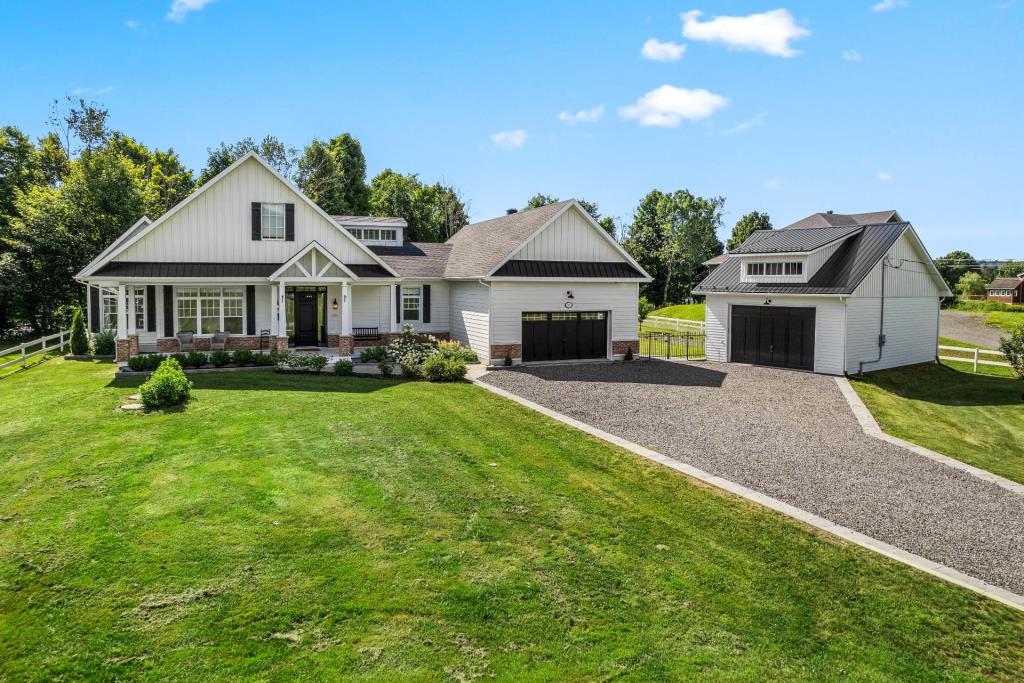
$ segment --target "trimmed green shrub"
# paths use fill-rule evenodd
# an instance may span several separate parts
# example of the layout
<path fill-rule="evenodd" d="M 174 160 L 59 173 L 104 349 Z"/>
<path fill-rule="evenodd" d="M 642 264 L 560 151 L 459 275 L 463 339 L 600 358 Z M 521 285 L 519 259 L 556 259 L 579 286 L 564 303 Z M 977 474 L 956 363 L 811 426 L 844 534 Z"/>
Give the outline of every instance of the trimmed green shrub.
<path fill-rule="evenodd" d="M 187 362 L 190 367 L 198 368 L 204 365 L 208 362 L 208 357 L 206 353 L 198 351 L 192 351 L 187 354 Z"/>
<path fill-rule="evenodd" d="M 364 349 L 360 354 L 360 362 L 365 363 L 376 362 L 380 363 L 386 361 L 388 357 L 388 351 L 387 347 L 379 346 Z"/>
<path fill-rule="evenodd" d="M 134 371 L 153 371 L 157 369 L 164 359 L 163 355 L 154 353 L 155 354 L 145 354 L 134 356 L 129 358 L 127 364 L 129 368 Z"/>
<path fill-rule="evenodd" d="M 336 375 L 343 376 L 348 376 L 353 374 L 354 366 L 353 362 L 348 360 L 340 360 L 335 363 L 334 371 Z"/>
<path fill-rule="evenodd" d="M 506 367 L 510 367 L 513 365 L 513 361 L 511 356 L 510 353 L 506 353 L 505 357 L 504 358 L 504 366 Z"/>
<path fill-rule="evenodd" d="M 381 373 L 381 377 L 388 378 L 393 375 L 393 369 L 391 365 L 385 360 L 378 362 L 378 367 Z"/>
<path fill-rule="evenodd" d="M 252 351 L 248 349 L 237 349 L 232 352 L 232 360 L 236 366 L 243 366 L 254 363 L 254 355 Z"/>
<path fill-rule="evenodd" d="M 223 350 L 219 350 L 211 353 L 210 356 L 210 360 L 214 366 L 219 368 L 225 366 L 231 361 L 231 354 Z"/>
<path fill-rule="evenodd" d="M 174 358 L 163 361 L 146 382 L 141 385 L 140 392 L 143 405 L 151 409 L 182 404 L 189 400 L 192 384 L 188 380 L 180 365 Z"/>
<path fill-rule="evenodd" d="M 1007 337 L 1003 337 L 1000 342 L 1000 349 L 1006 357 L 1014 372 L 1020 379 L 1024 380 L 1024 325 L 1023 325 Z"/>
<path fill-rule="evenodd" d="M 437 353 L 426 360 L 423 365 L 423 373 L 426 378 L 432 381 L 449 382 L 455 382 L 463 379 L 467 370 L 466 365 L 462 360 L 454 358 L 445 358 Z"/>
<path fill-rule="evenodd" d="M 113 356 L 116 352 L 116 345 L 113 332 L 109 330 L 104 330 L 93 333 L 92 341 L 93 349 L 93 354 L 101 356 Z"/>
<path fill-rule="evenodd" d="M 72 319 L 69 344 L 71 353 L 75 355 L 85 355 L 89 353 L 89 340 L 82 311 L 80 307 L 76 307 Z"/>
<path fill-rule="evenodd" d="M 270 353 L 254 353 L 252 356 L 252 360 L 256 366 L 263 367 L 275 366 L 277 363 L 275 356 Z"/>
<path fill-rule="evenodd" d="M 479 362 L 477 354 L 471 349 L 462 345 L 458 340 L 439 340 L 437 347 L 437 353 L 443 357 L 457 359 L 461 360 L 466 363 L 475 363 Z"/>
<path fill-rule="evenodd" d="M 624 355 L 624 361 L 632 361 L 634 358 L 632 347 L 628 346 Z"/>
<path fill-rule="evenodd" d="M 168 357 L 177 361 L 181 367 L 188 367 L 188 354 L 180 352 L 173 353 Z"/>
<path fill-rule="evenodd" d="M 323 355 L 317 354 L 308 356 L 307 355 L 305 366 L 311 372 L 319 374 L 325 367 L 328 361 L 327 357 Z"/>

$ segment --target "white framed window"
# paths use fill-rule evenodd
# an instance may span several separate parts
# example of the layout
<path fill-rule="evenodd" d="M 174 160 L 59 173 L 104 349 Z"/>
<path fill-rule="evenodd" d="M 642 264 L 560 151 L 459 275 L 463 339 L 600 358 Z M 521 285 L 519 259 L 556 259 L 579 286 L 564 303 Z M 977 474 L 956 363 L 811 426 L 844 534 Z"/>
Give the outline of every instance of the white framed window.
<path fill-rule="evenodd" d="M 135 326 L 136 330 L 147 330 L 146 319 L 146 291 L 145 287 L 135 287 L 130 290 L 135 314 Z"/>
<path fill-rule="evenodd" d="M 783 264 L 780 262 L 770 262 L 765 264 L 765 273 L 768 275 L 781 275 L 783 272 Z"/>
<path fill-rule="evenodd" d="M 284 240 L 286 235 L 285 232 L 286 221 L 285 214 L 285 204 L 261 203 L 261 240 Z"/>
<path fill-rule="evenodd" d="M 747 275 L 750 276 L 764 275 L 765 267 L 764 269 L 765 263 L 747 263 Z"/>
<path fill-rule="evenodd" d="M 348 232 L 358 239 L 369 241 L 397 241 L 397 230 L 393 229 L 367 228 L 348 228 Z"/>
<path fill-rule="evenodd" d="M 402 286 L 402 321 L 416 321 L 420 320 L 421 295 L 421 287 L 417 286 Z"/>
<path fill-rule="evenodd" d="M 785 275 L 802 275 L 802 262 L 785 262 Z"/>
<path fill-rule="evenodd" d="M 200 288 L 178 287 L 175 292 L 176 329 L 180 332 L 193 332 L 197 334 L 209 335 L 219 331 L 224 331 L 236 334 L 242 334 L 245 328 L 244 309 L 244 289 L 235 287 L 204 287 Z"/>
<path fill-rule="evenodd" d="M 118 326 L 117 315 L 117 300 L 118 294 L 117 289 L 113 289 L 101 288 L 100 293 L 101 307 L 100 328 L 107 331 L 111 330 L 116 331 Z"/>

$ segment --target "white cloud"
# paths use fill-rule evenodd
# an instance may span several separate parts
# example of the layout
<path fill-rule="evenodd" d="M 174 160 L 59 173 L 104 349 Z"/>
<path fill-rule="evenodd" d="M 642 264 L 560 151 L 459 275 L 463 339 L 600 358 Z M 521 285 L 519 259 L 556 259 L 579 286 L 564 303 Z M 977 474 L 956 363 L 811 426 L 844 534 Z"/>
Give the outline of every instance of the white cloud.
<path fill-rule="evenodd" d="M 845 61 L 850 62 L 861 62 L 863 58 L 862 54 L 855 50 L 852 49 L 848 50 L 844 50 L 842 53 L 842 57 Z"/>
<path fill-rule="evenodd" d="M 903 8 L 909 6 L 907 0 L 882 0 L 871 7 L 876 12 L 883 12 L 898 8 Z"/>
<path fill-rule="evenodd" d="M 777 176 L 773 176 L 765 181 L 765 188 L 769 190 L 777 190 L 782 186 L 783 182 L 781 178 Z"/>
<path fill-rule="evenodd" d="M 662 42 L 654 38 L 650 38 L 644 44 L 641 51 L 643 56 L 648 59 L 655 61 L 668 62 L 679 60 L 684 54 L 687 46 L 672 42 Z"/>
<path fill-rule="evenodd" d="M 106 94 L 111 92 L 114 90 L 114 86 L 108 85 L 97 90 L 95 94 Z"/>
<path fill-rule="evenodd" d="M 763 126 L 765 121 L 765 114 L 761 113 L 754 117 L 740 123 L 732 128 L 726 130 L 725 133 L 729 135 L 733 135 L 745 132 L 751 129 Z"/>
<path fill-rule="evenodd" d="M 180 23 L 184 21 L 187 16 L 190 12 L 197 12 L 203 9 L 207 5 L 215 0 L 174 0 L 165 18 L 169 21 Z"/>
<path fill-rule="evenodd" d="M 497 147 L 507 150 L 522 148 L 529 134 L 524 130 L 518 129 L 516 130 L 499 132 L 491 135 L 490 138 Z"/>
<path fill-rule="evenodd" d="M 879 170 L 876 174 L 877 179 L 884 182 L 890 181 L 893 177 L 892 174 L 886 171 Z"/>
<path fill-rule="evenodd" d="M 573 113 L 567 111 L 563 111 L 558 115 L 559 120 L 565 123 L 574 124 L 580 122 L 596 122 L 603 116 L 604 110 L 604 105 L 599 105 L 587 110 L 583 110 Z"/>
<path fill-rule="evenodd" d="M 702 11 L 693 10 L 680 15 L 683 22 L 683 35 L 691 40 L 724 42 L 730 49 L 760 51 L 774 56 L 787 57 L 795 56 L 800 53 L 789 46 L 791 41 L 810 35 L 810 31 L 797 25 L 789 12 L 783 8 L 744 16 L 717 16 L 710 20 L 701 22 Z"/>
<path fill-rule="evenodd" d="M 75 96 L 83 95 L 89 93 L 92 89 L 88 87 L 78 87 L 70 90 L 70 95 Z"/>
<path fill-rule="evenodd" d="M 669 85 L 662 85 L 639 98 L 636 103 L 620 108 L 618 113 L 624 118 L 638 120 L 641 126 L 655 126 L 674 127 L 684 120 L 694 120 L 706 118 L 726 105 L 728 101 L 725 97 L 712 93 L 705 89 L 693 89 L 679 88 Z"/>
<path fill-rule="evenodd" d="M 141 20 L 130 19 L 132 20 L 127 20 L 123 22 L 125 27 L 129 29 L 134 30 L 138 29 L 141 25 Z"/>

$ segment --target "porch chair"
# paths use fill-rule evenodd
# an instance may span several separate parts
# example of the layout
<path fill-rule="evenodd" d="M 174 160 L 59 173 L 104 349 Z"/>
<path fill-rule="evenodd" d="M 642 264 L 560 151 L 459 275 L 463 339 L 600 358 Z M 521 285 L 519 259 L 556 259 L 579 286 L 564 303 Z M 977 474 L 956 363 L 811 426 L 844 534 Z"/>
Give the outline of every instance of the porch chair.
<path fill-rule="evenodd" d="M 194 333 L 190 332 L 180 332 L 176 335 L 180 352 L 188 352 L 195 351 L 194 337 Z"/>
<path fill-rule="evenodd" d="M 230 334 L 231 333 L 219 331 L 214 333 L 211 343 L 211 351 L 222 351 L 226 350 L 227 341 Z"/>

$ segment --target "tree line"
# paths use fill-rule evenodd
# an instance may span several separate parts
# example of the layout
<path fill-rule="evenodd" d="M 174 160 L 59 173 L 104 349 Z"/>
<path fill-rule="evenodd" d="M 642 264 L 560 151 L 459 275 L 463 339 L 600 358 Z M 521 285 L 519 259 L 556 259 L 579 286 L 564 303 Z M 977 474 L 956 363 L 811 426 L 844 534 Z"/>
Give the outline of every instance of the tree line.
<path fill-rule="evenodd" d="M 1024 261 L 1008 260 L 997 268 L 981 265 L 969 252 L 962 250 L 955 250 L 933 261 L 951 291 L 962 297 L 986 294 L 986 285 L 997 278 L 1014 277 L 1024 272 Z"/>
<path fill-rule="evenodd" d="M 96 103 L 69 98 L 53 101 L 46 134 L 34 141 L 14 125 L 0 127 L 0 339 L 19 329 L 39 334 L 68 325 L 73 308 L 85 301 L 82 287 L 73 281 L 74 275 L 143 215 L 155 220 L 249 151 L 256 151 L 276 170 L 331 215 L 399 216 L 407 220 L 406 238 L 412 241 L 443 242 L 469 222 L 468 203 L 456 187 L 442 182 L 424 183 L 416 173 L 401 173 L 387 167 L 367 182 L 366 160 L 358 139 L 346 132 L 328 140 L 314 139 L 300 151 L 269 135 L 258 141 L 250 137 L 209 148 L 205 165 L 197 176 L 184 165 L 173 148 L 155 149 L 109 126 L 109 111 Z M 703 262 L 724 252 L 717 235 L 723 224 L 724 197 L 699 197 L 683 189 L 669 192 L 654 189 L 641 199 L 628 225 L 600 213 L 597 203 L 582 199 L 579 204 L 653 276 L 653 282 L 642 285 L 641 293 L 657 306 L 682 301 L 708 272 Z M 726 246 L 733 250 L 754 230 L 772 228 L 767 214 L 752 212 L 738 221 Z M 551 195 L 539 193 L 528 199 L 523 210 L 560 201 Z"/>

